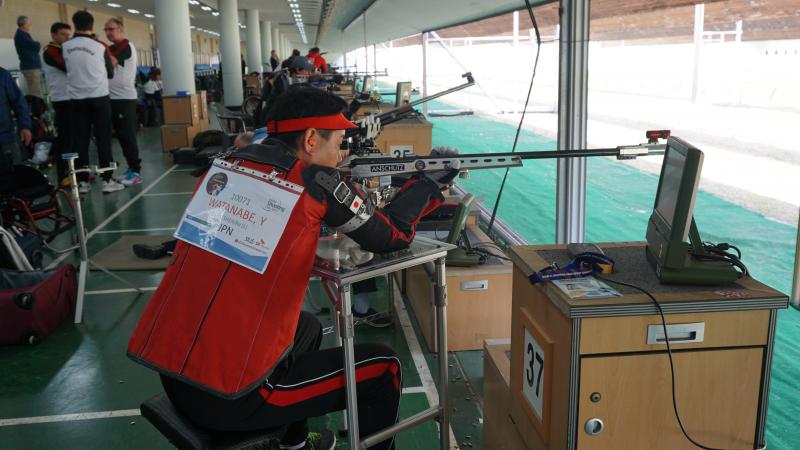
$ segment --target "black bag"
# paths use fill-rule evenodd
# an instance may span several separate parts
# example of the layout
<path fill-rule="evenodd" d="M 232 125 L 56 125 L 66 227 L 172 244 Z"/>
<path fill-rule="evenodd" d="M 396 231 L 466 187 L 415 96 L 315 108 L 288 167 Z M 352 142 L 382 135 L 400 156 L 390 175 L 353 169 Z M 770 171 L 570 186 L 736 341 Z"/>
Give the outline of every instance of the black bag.
<path fill-rule="evenodd" d="M 209 147 L 224 147 L 227 141 L 227 137 L 225 133 L 219 130 L 208 130 L 197 134 L 193 139 L 192 146 L 199 151 Z"/>
<path fill-rule="evenodd" d="M 69 263 L 56 270 L 44 271 L 0 271 L 0 344 L 36 344 L 48 335 L 65 319 L 74 315 L 77 296 L 77 279 L 75 267 Z"/>

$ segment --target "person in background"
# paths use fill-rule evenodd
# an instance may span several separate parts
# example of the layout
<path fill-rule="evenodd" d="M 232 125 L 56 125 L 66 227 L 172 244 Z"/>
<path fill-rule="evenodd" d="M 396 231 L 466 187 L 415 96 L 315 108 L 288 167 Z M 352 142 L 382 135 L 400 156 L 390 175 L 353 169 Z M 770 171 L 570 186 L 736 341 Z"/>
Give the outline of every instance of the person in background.
<path fill-rule="evenodd" d="M 113 78 L 109 82 L 109 88 L 112 116 L 112 124 L 128 166 L 126 172 L 117 181 L 126 186 L 130 186 L 142 183 L 141 170 L 141 163 L 136 135 L 138 128 L 138 124 L 136 108 L 138 95 L 135 86 L 135 82 L 137 66 L 137 55 L 135 47 L 125 36 L 124 25 L 119 19 L 111 18 L 105 24 L 104 31 L 111 44 L 110 51 L 116 62 Z"/>
<path fill-rule="evenodd" d="M 295 49 L 292 52 L 291 56 L 285 60 L 281 63 L 281 68 L 290 68 L 294 59 L 301 56 L 299 50 Z"/>
<path fill-rule="evenodd" d="M 73 38 L 61 45 L 67 71 L 67 89 L 70 100 L 73 150 L 78 153 L 78 167 L 86 167 L 89 163 L 89 154 L 90 135 L 93 130 L 100 167 L 108 167 L 113 160 L 112 155 L 111 106 L 109 94 L 109 80 L 114 76 L 114 60 L 107 46 L 91 36 L 95 18 L 88 12 L 80 9 L 72 17 L 75 32 Z M 103 194 L 122 190 L 125 186 L 113 179 L 113 170 L 101 173 Z M 91 189 L 87 173 L 79 173 L 80 182 L 79 191 L 87 194 Z"/>
<path fill-rule="evenodd" d="M 320 52 L 320 50 L 318 47 L 314 47 L 309 50 L 309 53 L 305 56 L 312 62 L 316 69 L 323 73 L 328 73 L 328 66 L 327 62 Z"/>
<path fill-rule="evenodd" d="M 272 50 L 271 52 L 270 59 L 271 70 L 274 71 L 280 64 L 280 60 L 278 55 L 277 54 L 276 50 Z"/>
<path fill-rule="evenodd" d="M 16 23 L 18 27 L 14 37 L 14 43 L 20 62 L 20 70 L 25 78 L 26 84 L 27 95 L 31 95 L 41 97 L 40 83 L 41 71 L 41 60 L 39 54 L 42 45 L 30 36 L 31 22 L 27 16 L 19 16 Z"/>
<path fill-rule="evenodd" d="M 160 122 L 158 111 L 160 111 L 162 107 L 162 93 L 163 85 L 162 85 L 160 69 L 156 68 L 152 68 L 147 82 L 144 84 L 143 89 L 144 94 L 147 104 L 147 111 L 145 123 L 146 126 L 158 126 Z"/>
<path fill-rule="evenodd" d="M 31 142 L 32 136 L 31 131 L 32 123 L 28 106 L 23 95 L 8 71 L 0 66 L 0 193 L 12 187 L 10 182 L 13 171 L 13 164 L 18 163 L 22 160 L 18 144 L 18 139 L 14 129 L 14 122 L 12 118 L 12 109 L 16 116 L 20 138 L 26 146 Z"/>
<path fill-rule="evenodd" d="M 67 80 L 66 67 L 62 52 L 62 44 L 71 38 L 71 27 L 65 23 L 57 22 L 51 25 L 51 41 L 45 48 L 43 55 L 43 70 L 47 84 L 50 100 L 55 113 L 55 125 L 57 132 L 57 138 L 54 146 L 58 180 L 63 187 L 69 185 L 70 180 L 67 176 L 66 163 L 61 157 L 62 153 L 67 153 L 71 150 L 70 109 L 70 103 L 67 91 Z"/>

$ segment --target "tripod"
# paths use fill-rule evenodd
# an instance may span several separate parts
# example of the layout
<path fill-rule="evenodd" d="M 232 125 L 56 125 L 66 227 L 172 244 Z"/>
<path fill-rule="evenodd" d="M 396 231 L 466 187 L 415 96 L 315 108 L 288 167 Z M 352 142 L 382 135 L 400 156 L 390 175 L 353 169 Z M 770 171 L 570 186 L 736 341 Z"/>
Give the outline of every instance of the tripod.
<path fill-rule="evenodd" d="M 75 161 L 78 157 L 78 153 L 66 153 L 61 156 L 67 163 L 69 176 L 71 181 L 71 193 L 74 209 L 76 229 L 77 244 L 65 251 L 79 250 L 80 264 L 79 262 L 78 285 L 74 323 L 82 323 L 82 317 L 86 280 L 88 275 L 89 265 L 128 285 L 136 290 L 139 296 L 143 291 L 128 281 L 94 262 L 88 257 L 87 238 L 83 219 L 81 202 L 78 187 L 77 173 L 93 173 L 98 174 L 115 170 L 117 166 L 115 162 L 111 162 L 109 167 L 101 168 L 94 166 L 83 169 L 75 169 Z"/>

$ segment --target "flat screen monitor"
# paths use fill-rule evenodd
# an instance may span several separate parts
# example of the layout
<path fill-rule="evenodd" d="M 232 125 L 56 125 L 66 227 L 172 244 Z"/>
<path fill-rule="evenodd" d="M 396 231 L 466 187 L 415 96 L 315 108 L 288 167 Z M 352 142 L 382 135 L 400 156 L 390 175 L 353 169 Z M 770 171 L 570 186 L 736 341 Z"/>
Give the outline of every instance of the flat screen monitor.
<path fill-rule="evenodd" d="M 412 84 L 411 82 L 398 82 L 396 89 L 395 106 L 398 107 L 410 103 L 411 100 Z"/>
<path fill-rule="evenodd" d="M 670 137 L 667 143 L 656 195 L 653 211 L 649 220 L 646 234 L 648 258 L 658 268 L 684 268 L 690 246 L 687 242 L 687 236 L 694 246 L 702 247 L 697 233 L 692 233 L 693 210 L 703 162 L 703 152 L 677 137 Z M 700 247 L 696 252 L 703 252 Z"/>
<path fill-rule="evenodd" d="M 702 151 L 675 137 L 670 137 L 667 144 L 654 205 L 653 217 L 657 222 L 658 227 L 669 240 L 686 241 L 693 215 L 693 210 L 702 167 L 703 157 Z"/>
<path fill-rule="evenodd" d="M 360 92 L 363 94 L 367 94 L 371 92 L 373 88 L 373 77 L 369 76 L 365 76 L 363 80 L 362 88 Z"/>

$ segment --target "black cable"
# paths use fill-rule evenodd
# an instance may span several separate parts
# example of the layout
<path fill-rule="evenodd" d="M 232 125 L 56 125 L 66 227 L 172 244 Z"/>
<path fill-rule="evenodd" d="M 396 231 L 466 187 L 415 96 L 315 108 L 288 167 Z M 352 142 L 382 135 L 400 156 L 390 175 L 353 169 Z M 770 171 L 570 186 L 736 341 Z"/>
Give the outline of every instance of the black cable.
<path fill-rule="evenodd" d="M 531 94 L 539 59 L 541 45 L 542 41 L 536 20 L 529 0 L 524 0 L 535 32 L 537 44 L 537 50 L 530 82 L 526 98 L 525 105 L 516 131 L 511 153 L 515 152 L 519 137 L 526 113 Z M 495 202 L 490 220 L 488 225 L 487 234 L 490 234 L 493 226 L 509 171 L 507 167 Z"/>
<path fill-rule="evenodd" d="M 495 253 L 482 248 L 472 247 L 469 251 L 476 253 L 485 255 L 504 260 L 508 261 L 512 260 L 506 256 L 503 255 L 499 255 Z"/>
<path fill-rule="evenodd" d="M 706 450 L 728 450 L 726 449 L 711 447 L 703 445 L 694 440 L 687 432 L 681 419 L 677 404 L 675 384 L 675 372 L 672 352 L 668 335 L 666 322 L 664 313 L 660 304 L 652 294 L 645 289 L 635 285 L 599 276 L 596 272 L 594 276 L 598 279 L 606 282 L 629 287 L 637 290 L 643 293 L 649 297 L 655 305 L 659 313 L 661 319 L 669 362 L 671 375 L 671 392 L 673 408 L 676 419 L 683 434 L 687 440 L 697 447 Z"/>

